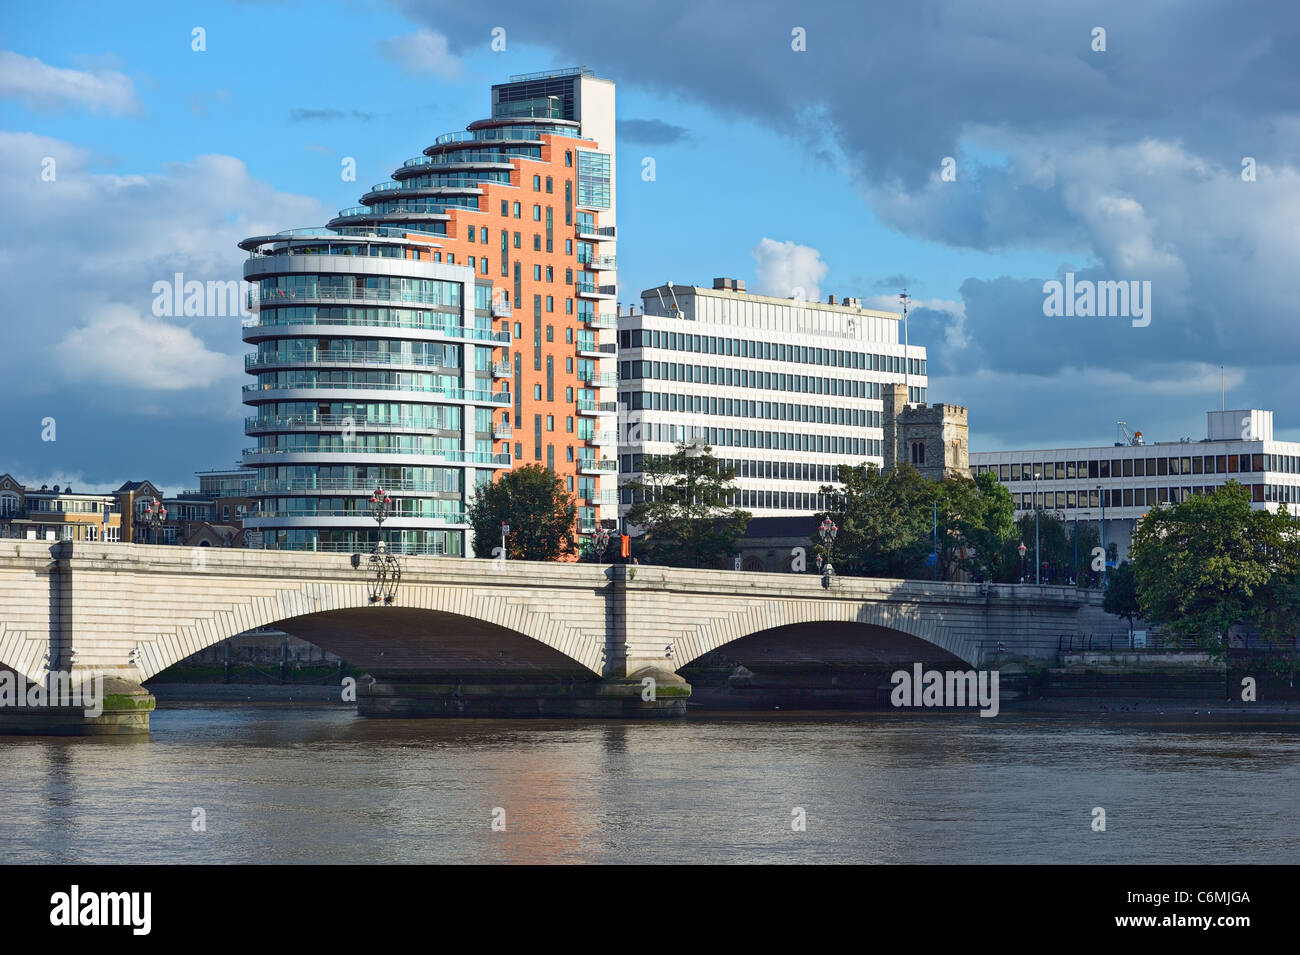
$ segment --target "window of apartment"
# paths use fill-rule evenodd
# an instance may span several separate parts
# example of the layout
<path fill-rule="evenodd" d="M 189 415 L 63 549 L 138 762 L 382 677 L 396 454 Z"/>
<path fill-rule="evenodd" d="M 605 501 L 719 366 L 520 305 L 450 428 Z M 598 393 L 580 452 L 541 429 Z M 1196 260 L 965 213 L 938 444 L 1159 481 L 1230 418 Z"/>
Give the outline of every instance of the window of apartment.
<path fill-rule="evenodd" d="M 541 179 L 540 175 L 533 175 L 533 191 L 540 191 L 541 185 Z"/>
<path fill-rule="evenodd" d="M 570 433 L 574 432 L 574 418 L 570 416 L 566 418 L 566 431 Z M 571 395 L 573 389 L 570 388 L 566 390 Z M 572 399 L 570 396 L 570 402 Z"/>
<path fill-rule="evenodd" d="M 566 150 L 565 157 L 565 163 L 566 167 L 572 167 L 573 163 L 573 156 L 571 150 Z M 570 181 L 566 181 L 566 185 L 568 185 Z"/>
<path fill-rule="evenodd" d="M 549 433 L 554 431 L 554 415 L 547 415 L 546 422 L 546 428 Z"/>
<path fill-rule="evenodd" d="M 573 373 L 573 357 L 566 357 L 566 373 Z"/>
<path fill-rule="evenodd" d="M 546 280 L 548 283 L 554 281 L 554 271 L 552 266 L 546 266 L 545 271 Z"/>
<path fill-rule="evenodd" d="M 566 298 L 566 314 L 573 315 L 573 298 Z"/>
<path fill-rule="evenodd" d="M 554 311 L 554 297 L 549 295 L 546 298 L 546 310 L 549 314 Z"/>
<path fill-rule="evenodd" d="M 540 401 L 542 396 L 542 387 L 540 383 L 534 385 L 534 400 Z"/>
<path fill-rule="evenodd" d="M 566 403 L 570 403 L 574 400 L 573 387 L 566 387 Z"/>
<path fill-rule="evenodd" d="M 509 209 L 508 200 L 503 199 L 501 202 L 501 216 L 507 217 Z"/>
<path fill-rule="evenodd" d="M 548 194 L 553 192 L 553 181 L 551 176 L 547 176 L 545 180 L 545 190 Z"/>
<path fill-rule="evenodd" d="M 485 256 L 480 259 L 480 275 L 488 275 L 489 259 Z"/>
<path fill-rule="evenodd" d="M 513 202 L 513 217 L 517 219 L 521 217 L 521 202 Z"/>
<path fill-rule="evenodd" d="M 573 334 L 573 328 L 566 328 L 565 333 L 565 339 L 566 343 L 573 343 L 574 339 Z"/>
<path fill-rule="evenodd" d="M 533 211 L 533 220 L 540 222 L 541 220 L 541 206 L 538 204 L 534 204 Z"/>
<path fill-rule="evenodd" d="M 565 247 L 565 255 L 573 255 L 573 239 L 566 239 Z"/>
<path fill-rule="evenodd" d="M 573 269 L 567 268 L 565 275 L 565 285 L 572 285 L 574 280 L 573 279 Z"/>
<path fill-rule="evenodd" d="M 545 328 L 546 342 L 554 342 L 554 326 L 549 324 Z"/>
<path fill-rule="evenodd" d="M 455 263 L 455 257 L 454 253 L 447 253 L 447 261 L 450 265 Z"/>
<path fill-rule="evenodd" d="M 541 280 L 541 274 L 542 266 L 534 264 L 533 269 L 533 278 L 536 282 Z"/>
<path fill-rule="evenodd" d="M 574 450 L 573 446 L 567 446 L 566 451 L 566 460 L 572 463 L 575 459 L 574 454 Z"/>
<path fill-rule="evenodd" d="M 534 233 L 533 238 L 533 245 L 534 251 L 541 251 L 541 238 L 540 234 Z"/>
<path fill-rule="evenodd" d="M 513 232 L 513 246 L 516 250 L 521 248 L 521 232 Z"/>

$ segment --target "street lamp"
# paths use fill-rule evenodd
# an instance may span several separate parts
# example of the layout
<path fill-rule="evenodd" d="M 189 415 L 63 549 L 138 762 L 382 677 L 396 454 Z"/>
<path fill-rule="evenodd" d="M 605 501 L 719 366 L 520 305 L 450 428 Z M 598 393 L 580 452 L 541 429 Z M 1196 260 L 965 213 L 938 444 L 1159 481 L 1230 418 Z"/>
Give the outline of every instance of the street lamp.
<path fill-rule="evenodd" d="M 833 545 L 838 532 L 838 527 L 828 515 L 817 529 L 826 552 L 825 559 L 818 555 L 817 562 L 818 567 L 822 572 L 822 583 L 824 588 L 829 589 L 834 572 L 832 561 Z"/>
<path fill-rule="evenodd" d="M 146 527 L 152 527 L 155 544 L 161 544 L 161 529 L 166 519 L 167 510 L 160 500 L 153 498 L 148 501 L 143 516 Z"/>
<path fill-rule="evenodd" d="M 1041 472 L 1034 470 L 1035 538 L 1035 548 L 1036 570 L 1035 581 L 1036 585 L 1041 585 L 1041 567 L 1039 521 L 1039 513 L 1041 509 L 1038 488 L 1038 483 L 1041 477 Z"/>
<path fill-rule="evenodd" d="M 596 553 L 598 563 L 603 563 L 603 555 L 610 541 L 610 533 L 609 529 L 603 526 L 598 526 L 595 531 L 592 540 L 592 545 Z"/>
<path fill-rule="evenodd" d="M 1025 544 L 1022 541 L 1018 546 L 1017 550 L 1022 561 L 1022 571 L 1021 582 L 1025 582 L 1026 570 L 1024 563 L 1024 561 L 1027 549 Z"/>
<path fill-rule="evenodd" d="M 1102 551 L 1101 587 L 1104 590 L 1106 586 L 1106 563 L 1107 555 L 1105 541 L 1105 516 L 1106 496 L 1107 492 L 1102 484 L 1097 485 L 1101 500 L 1101 513 L 1100 540 Z"/>
<path fill-rule="evenodd" d="M 392 513 L 392 500 L 381 486 L 377 486 L 368 503 L 371 518 L 375 520 L 378 528 L 376 544 L 369 563 L 373 577 L 369 587 L 369 601 L 373 604 L 381 601 L 388 606 L 395 602 L 395 594 L 401 575 L 400 565 L 396 557 L 388 553 L 382 535 L 382 524 Z"/>

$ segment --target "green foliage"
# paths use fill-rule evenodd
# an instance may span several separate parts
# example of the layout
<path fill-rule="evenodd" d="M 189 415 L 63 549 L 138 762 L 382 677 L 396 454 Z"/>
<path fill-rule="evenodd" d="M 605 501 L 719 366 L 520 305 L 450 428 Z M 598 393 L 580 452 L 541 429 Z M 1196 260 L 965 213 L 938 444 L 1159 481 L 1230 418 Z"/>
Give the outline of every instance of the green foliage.
<path fill-rule="evenodd" d="M 1135 619 L 1141 612 L 1133 563 L 1125 561 L 1107 575 L 1107 582 L 1103 600 L 1103 608 L 1107 613 L 1127 618 L 1131 630 Z"/>
<path fill-rule="evenodd" d="M 940 577 L 951 580 L 961 573 L 995 574 L 1003 562 L 1002 541 L 1011 533 L 1014 510 L 1010 495 L 992 473 L 973 478 L 957 477 L 929 483 L 910 465 L 902 464 L 885 473 L 871 464 L 840 468 L 839 476 L 844 488 L 822 487 L 832 504 L 829 516 L 840 527 L 830 556 L 838 574 L 853 576 L 920 578 L 933 576 L 935 569 L 924 562 L 933 550 L 937 520 Z M 825 557 L 828 551 L 816 535 L 812 542 L 815 551 Z"/>
<path fill-rule="evenodd" d="M 551 470 L 540 465 L 527 465 L 505 472 L 498 481 L 480 486 L 468 511 L 468 520 L 474 530 L 474 548 L 476 557 L 493 557 L 495 549 L 501 546 L 500 524 L 510 525 L 511 533 L 506 542 L 507 558 L 517 560 L 553 560 L 573 552 L 573 538 L 576 516 L 576 505 L 561 479 Z"/>
<path fill-rule="evenodd" d="M 839 528 L 830 557 L 837 573 L 848 576 L 903 577 L 918 576 L 925 556 L 931 549 L 930 532 L 929 485 L 910 465 L 902 465 L 884 473 L 874 463 L 860 466 L 841 466 L 839 476 L 843 487 L 823 486 L 820 491 L 832 501 L 829 515 Z M 827 550 L 815 534 L 811 543 L 815 552 L 826 558 Z"/>
<path fill-rule="evenodd" d="M 734 492 L 735 469 L 722 464 L 709 447 L 679 444 L 673 454 L 665 457 L 648 457 L 643 465 L 643 479 L 624 485 L 632 490 L 634 503 L 627 515 L 627 523 L 643 530 L 632 541 L 633 553 L 644 563 L 684 567 L 717 568 L 739 551 L 739 542 L 751 517 L 750 513 L 729 507 L 727 500 Z"/>
<path fill-rule="evenodd" d="M 1014 507 L 1010 494 L 991 472 L 973 478 L 951 477 L 931 486 L 932 498 L 937 505 L 937 517 L 940 576 L 945 579 L 956 579 L 960 573 L 971 574 L 978 573 L 987 579 L 995 579 L 1003 566 L 1005 558 L 1003 546 L 1014 530 Z"/>
<path fill-rule="evenodd" d="M 1258 632 L 1275 646 L 1292 645 L 1300 624 L 1300 530 L 1284 507 L 1275 513 L 1252 509 L 1250 491 L 1233 480 L 1211 494 L 1190 497 L 1173 507 L 1159 507 L 1147 512 L 1136 529 L 1131 550 L 1138 601 L 1147 620 L 1211 650 L 1218 660 L 1227 656 L 1229 628 L 1235 625 Z"/>

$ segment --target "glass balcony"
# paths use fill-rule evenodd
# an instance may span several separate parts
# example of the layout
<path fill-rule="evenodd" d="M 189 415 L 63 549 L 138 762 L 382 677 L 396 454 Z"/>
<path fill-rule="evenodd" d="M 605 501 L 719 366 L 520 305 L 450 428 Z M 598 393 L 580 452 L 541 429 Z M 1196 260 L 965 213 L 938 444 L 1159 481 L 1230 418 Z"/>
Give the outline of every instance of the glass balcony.
<path fill-rule="evenodd" d="M 615 328 L 617 325 L 617 316 L 614 314 L 589 314 L 582 317 L 584 322 L 588 327 L 603 328 Z"/>

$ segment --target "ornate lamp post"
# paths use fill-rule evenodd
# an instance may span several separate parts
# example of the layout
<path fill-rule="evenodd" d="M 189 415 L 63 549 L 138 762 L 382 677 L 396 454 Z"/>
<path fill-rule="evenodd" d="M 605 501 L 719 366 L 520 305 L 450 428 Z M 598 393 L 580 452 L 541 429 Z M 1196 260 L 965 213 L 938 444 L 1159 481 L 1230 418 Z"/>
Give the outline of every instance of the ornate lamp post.
<path fill-rule="evenodd" d="M 1035 584 L 1041 584 L 1041 576 L 1040 539 L 1039 530 L 1039 514 L 1041 507 L 1038 490 L 1038 483 L 1041 478 L 1041 472 L 1035 470 L 1034 477 L 1035 533 L 1035 549 L 1036 567 Z"/>
<path fill-rule="evenodd" d="M 382 524 L 392 513 L 392 500 L 381 486 L 377 486 L 368 503 L 370 515 L 377 523 L 378 531 L 378 538 L 369 562 L 373 577 L 369 589 L 369 602 L 374 603 L 382 602 L 387 605 L 394 603 L 397 586 L 400 581 L 400 564 L 394 555 L 387 553 L 387 548 L 382 536 Z"/>
<path fill-rule="evenodd" d="M 822 587 L 829 589 L 834 572 L 832 560 L 834 542 L 839 528 L 828 516 L 821 524 L 817 530 L 823 543 L 826 553 L 825 559 L 819 554 L 817 558 L 817 564 L 822 573 Z"/>
<path fill-rule="evenodd" d="M 147 527 L 151 527 L 154 544 L 161 544 L 161 531 L 166 519 L 167 510 L 160 499 L 154 498 L 149 500 L 143 514 L 143 521 Z"/>
<path fill-rule="evenodd" d="M 609 543 L 611 535 L 609 529 L 603 526 L 596 528 L 592 540 L 592 545 L 596 553 L 598 563 L 603 563 L 603 555 Z"/>
<path fill-rule="evenodd" d="M 1026 572 L 1024 562 L 1027 549 L 1025 544 L 1022 542 L 1018 545 L 1017 549 L 1022 562 L 1022 570 L 1021 583 L 1025 581 Z"/>

